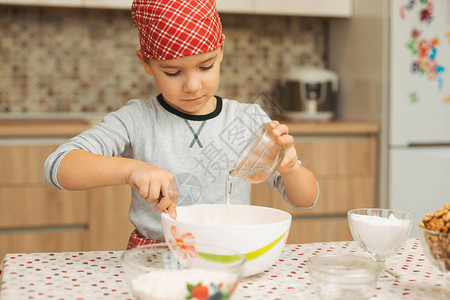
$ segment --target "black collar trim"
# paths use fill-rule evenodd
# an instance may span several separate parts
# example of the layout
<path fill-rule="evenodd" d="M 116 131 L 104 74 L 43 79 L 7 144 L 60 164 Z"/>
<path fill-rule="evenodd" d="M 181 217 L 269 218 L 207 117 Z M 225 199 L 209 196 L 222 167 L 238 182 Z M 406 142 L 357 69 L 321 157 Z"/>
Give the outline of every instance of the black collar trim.
<path fill-rule="evenodd" d="M 161 93 L 157 97 L 158 102 L 169 112 L 178 116 L 184 119 L 195 121 L 203 121 L 211 119 L 217 117 L 220 113 L 222 109 L 222 98 L 218 96 L 215 96 L 217 104 L 216 105 L 216 109 L 212 112 L 208 114 L 204 115 L 192 115 L 181 112 L 177 110 L 168 104 L 164 99 Z"/>

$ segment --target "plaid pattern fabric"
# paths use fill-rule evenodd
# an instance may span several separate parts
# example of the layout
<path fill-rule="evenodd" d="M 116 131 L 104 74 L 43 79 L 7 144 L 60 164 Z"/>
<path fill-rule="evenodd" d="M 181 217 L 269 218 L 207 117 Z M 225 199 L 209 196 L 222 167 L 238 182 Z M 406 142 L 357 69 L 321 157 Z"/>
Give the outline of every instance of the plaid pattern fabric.
<path fill-rule="evenodd" d="M 224 38 L 222 31 L 222 26 L 216 8 L 215 0 L 134 0 L 131 9 L 133 24 L 138 28 L 139 34 L 141 52 L 148 58 L 160 60 L 168 60 L 208 52 L 216 49 L 223 44 Z"/>
<path fill-rule="evenodd" d="M 158 244 L 163 242 L 161 242 L 152 240 L 144 237 L 135 229 L 131 234 L 128 242 L 127 249 L 127 250 L 140 246 L 148 245 L 153 244 Z"/>

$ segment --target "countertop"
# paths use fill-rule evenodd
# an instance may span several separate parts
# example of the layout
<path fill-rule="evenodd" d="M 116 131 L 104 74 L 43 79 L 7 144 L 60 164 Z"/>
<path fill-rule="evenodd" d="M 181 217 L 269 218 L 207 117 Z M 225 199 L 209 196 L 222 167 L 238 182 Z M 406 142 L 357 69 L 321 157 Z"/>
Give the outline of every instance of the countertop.
<path fill-rule="evenodd" d="M 0 118 L 0 138 L 25 138 L 54 137 L 72 137 L 88 129 L 102 120 L 103 115 L 99 114 L 92 114 L 68 115 L 54 114 L 30 115 L 23 117 L 3 114 Z M 377 123 L 367 122 L 339 121 L 310 123 L 311 122 L 287 122 L 281 121 L 282 123 L 287 124 L 292 135 L 375 135 L 379 132 Z"/>
<path fill-rule="evenodd" d="M 91 252 L 36 253 L 7 254 L 0 269 L 0 298 L 5 300 L 14 299 L 134 299 L 126 281 L 120 261 L 121 251 L 95 251 Z M 359 255 L 368 255 L 353 241 L 286 245 L 277 261 L 261 273 L 241 280 L 234 294 L 232 299 L 264 299 L 268 300 L 291 299 L 318 299 L 314 292 L 306 262 L 312 256 L 323 254 L 336 254 L 343 253 Z M 418 239 L 413 238 L 408 240 L 399 251 L 388 259 L 386 263 L 387 267 L 400 275 L 399 279 L 390 281 L 379 280 L 372 299 L 386 300 L 391 299 L 403 299 L 414 300 L 431 299 L 429 293 L 434 292 L 442 292 L 445 285 L 445 278 L 439 270 L 433 267 L 425 255 Z"/>

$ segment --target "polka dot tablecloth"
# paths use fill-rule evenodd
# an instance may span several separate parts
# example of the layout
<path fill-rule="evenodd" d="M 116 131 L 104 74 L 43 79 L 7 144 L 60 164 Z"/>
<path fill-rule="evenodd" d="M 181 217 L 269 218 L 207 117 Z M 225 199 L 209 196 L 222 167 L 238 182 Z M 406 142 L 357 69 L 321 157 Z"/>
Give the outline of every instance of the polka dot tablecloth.
<path fill-rule="evenodd" d="M 1 273 L 0 299 L 4 300 L 15 299 L 134 299 L 126 283 L 120 261 L 121 251 L 97 252 L 42 253 L 18 254 L 10 254 L 6 255 L 2 264 Z M 353 242 L 330 242 L 326 243 L 295 244 L 286 245 L 279 259 L 269 268 L 260 274 L 243 279 L 234 294 L 233 299 L 318 299 L 314 293 L 311 284 L 306 263 L 307 259 L 315 255 L 330 253 L 352 253 L 365 255 L 361 249 Z M 441 272 L 434 268 L 424 255 L 418 239 L 409 239 L 401 250 L 387 260 L 387 266 L 400 275 L 400 279 L 393 281 L 379 281 L 372 299 L 430 299 L 429 293 L 443 288 L 445 280 Z"/>

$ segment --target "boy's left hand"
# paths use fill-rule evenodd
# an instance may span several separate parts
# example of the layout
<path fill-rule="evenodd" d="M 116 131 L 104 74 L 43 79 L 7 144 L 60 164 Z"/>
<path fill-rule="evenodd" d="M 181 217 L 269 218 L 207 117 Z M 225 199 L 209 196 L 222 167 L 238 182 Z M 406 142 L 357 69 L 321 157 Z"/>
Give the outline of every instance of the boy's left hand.
<path fill-rule="evenodd" d="M 277 121 L 271 121 L 270 126 L 272 129 L 273 134 L 277 137 L 277 142 L 281 145 L 285 145 L 286 150 L 284 158 L 276 170 L 282 174 L 286 174 L 292 172 L 295 168 L 299 167 L 298 160 L 298 156 L 296 150 L 294 146 L 294 137 L 288 134 L 288 125 L 281 124 Z"/>

